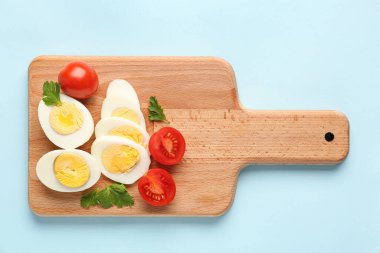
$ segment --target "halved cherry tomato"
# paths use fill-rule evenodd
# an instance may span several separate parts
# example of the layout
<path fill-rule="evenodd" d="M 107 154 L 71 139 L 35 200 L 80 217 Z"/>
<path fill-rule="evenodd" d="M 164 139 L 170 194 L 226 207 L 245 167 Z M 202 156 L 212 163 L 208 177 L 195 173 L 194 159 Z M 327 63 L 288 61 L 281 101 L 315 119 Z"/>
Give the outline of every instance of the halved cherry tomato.
<path fill-rule="evenodd" d="M 58 80 L 64 93 L 69 96 L 78 99 L 85 99 L 91 96 L 97 91 L 98 87 L 98 77 L 94 69 L 86 63 L 78 61 L 74 61 L 65 66 L 59 73 Z"/>
<path fill-rule="evenodd" d="M 150 204 L 154 206 L 164 206 L 168 204 L 173 200 L 176 193 L 176 186 L 172 176 L 165 170 L 160 168 L 153 168 L 148 171 L 138 182 L 138 187 L 140 194 L 145 201 Z"/>
<path fill-rule="evenodd" d="M 164 127 L 159 130 L 152 135 L 149 142 L 149 150 L 153 158 L 158 162 L 164 165 L 174 165 L 179 163 L 183 157 L 185 150 L 186 143 L 184 138 L 180 132 L 174 128 L 170 127 Z"/>

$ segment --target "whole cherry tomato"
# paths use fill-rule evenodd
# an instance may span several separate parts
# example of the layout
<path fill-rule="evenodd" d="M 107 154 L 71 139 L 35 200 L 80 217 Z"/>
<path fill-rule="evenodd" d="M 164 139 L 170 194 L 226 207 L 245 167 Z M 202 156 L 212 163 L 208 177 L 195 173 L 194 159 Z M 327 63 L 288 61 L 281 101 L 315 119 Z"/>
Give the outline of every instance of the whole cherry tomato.
<path fill-rule="evenodd" d="M 69 96 L 78 99 L 85 99 L 90 97 L 97 91 L 98 87 L 98 78 L 97 74 L 93 68 L 84 62 L 79 61 L 75 61 L 66 65 L 59 73 L 58 80 L 64 93 Z"/>

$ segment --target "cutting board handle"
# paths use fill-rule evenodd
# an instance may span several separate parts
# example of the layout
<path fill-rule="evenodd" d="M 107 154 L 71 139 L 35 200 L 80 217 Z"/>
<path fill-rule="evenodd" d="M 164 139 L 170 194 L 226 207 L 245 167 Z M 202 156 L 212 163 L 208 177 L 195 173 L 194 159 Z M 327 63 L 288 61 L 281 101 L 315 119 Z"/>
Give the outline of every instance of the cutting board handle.
<path fill-rule="evenodd" d="M 339 163 L 344 160 L 348 153 L 349 147 L 349 124 L 346 116 L 342 113 L 335 111 L 267 111 L 245 110 L 241 118 L 231 115 L 233 121 L 237 121 L 241 123 L 234 125 L 237 131 L 247 131 L 247 137 L 246 144 L 249 148 L 247 161 L 250 163 L 293 164 L 334 164 Z"/>
<path fill-rule="evenodd" d="M 165 110 L 171 126 L 179 129 L 185 137 L 187 144 L 185 159 L 187 163 L 221 163 L 242 165 L 247 164 L 333 164 L 340 163 L 347 156 L 349 148 L 349 124 L 345 115 L 336 111 L 285 111 L 230 109 L 191 109 L 171 110 Z M 164 123 L 155 123 L 154 127 L 155 131 L 167 124 Z"/>

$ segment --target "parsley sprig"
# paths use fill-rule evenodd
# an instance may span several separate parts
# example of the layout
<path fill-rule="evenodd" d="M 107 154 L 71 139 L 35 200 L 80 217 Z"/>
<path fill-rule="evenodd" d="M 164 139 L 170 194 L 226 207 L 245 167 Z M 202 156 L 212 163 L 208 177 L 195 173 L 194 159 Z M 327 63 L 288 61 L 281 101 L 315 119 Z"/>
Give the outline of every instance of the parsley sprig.
<path fill-rule="evenodd" d="M 57 105 L 57 106 L 61 105 L 60 96 L 60 85 L 58 82 L 50 81 L 45 81 L 43 85 L 43 97 L 42 99 L 46 105 L 50 106 L 51 105 Z"/>
<path fill-rule="evenodd" d="M 132 196 L 128 192 L 125 186 L 122 184 L 112 183 L 114 184 L 109 185 L 105 188 L 101 190 L 100 189 L 96 189 L 86 194 L 81 197 L 80 203 L 83 208 L 88 208 L 92 206 L 96 206 L 98 205 L 106 209 L 110 208 L 114 205 L 120 208 L 124 206 L 134 206 L 134 200 Z"/>
<path fill-rule="evenodd" d="M 149 115 L 149 120 L 152 121 L 163 121 L 168 122 L 164 113 L 163 109 L 154 96 L 151 96 L 149 100 L 150 102 L 150 106 L 148 107 Z"/>

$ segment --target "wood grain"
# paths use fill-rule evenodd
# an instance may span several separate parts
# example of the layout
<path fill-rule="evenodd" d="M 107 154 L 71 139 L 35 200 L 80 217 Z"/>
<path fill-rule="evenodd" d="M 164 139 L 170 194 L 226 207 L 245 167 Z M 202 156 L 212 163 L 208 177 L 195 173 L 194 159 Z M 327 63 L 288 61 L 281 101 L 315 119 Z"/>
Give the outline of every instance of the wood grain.
<path fill-rule="evenodd" d="M 215 216 L 223 214 L 231 206 L 234 196 L 237 177 L 241 168 L 250 163 L 263 164 L 332 164 L 341 162 L 347 155 L 349 147 L 349 128 L 347 118 L 341 113 L 334 111 L 259 111 L 242 109 L 238 100 L 234 74 L 230 65 L 220 58 L 208 57 L 83 57 L 61 56 L 42 56 L 37 58 L 30 64 L 29 73 L 29 205 L 37 215 L 50 216 Z M 145 115 L 149 96 L 155 95 L 163 105 L 171 126 L 175 127 L 182 132 L 187 142 L 187 149 L 183 162 L 179 165 L 166 168 L 173 174 L 177 185 L 177 194 L 175 200 L 169 206 L 161 208 L 152 207 L 143 202 L 139 196 L 136 184 L 127 187 L 130 192 L 135 197 L 136 203 L 133 208 L 111 208 L 107 210 L 95 207 L 88 210 L 82 209 L 79 204 L 80 197 L 83 193 L 60 193 L 52 191 L 41 184 L 36 176 L 35 167 L 38 160 L 44 153 L 57 148 L 46 138 L 38 122 L 37 115 L 37 106 L 42 94 L 42 83 L 46 80 L 56 80 L 59 70 L 71 60 L 83 60 L 93 65 L 99 75 L 100 87 L 95 96 L 83 102 L 93 115 L 95 123 L 100 119 L 100 109 L 109 82 L 116 78 L 125 79 L 131 82 L 135 88 Z M 147 129 L 150 133 L 168 124 L 160 123 L 153 124 L 147 121 Z M 333 132 L 335 137 L 332 142 L 327 142 L 324 137 L 326 132 Z M 95 187 L 102 187 L 109 182 L 103 175 Z M 88 152 L 94 138 L 80 148 Z"/>

